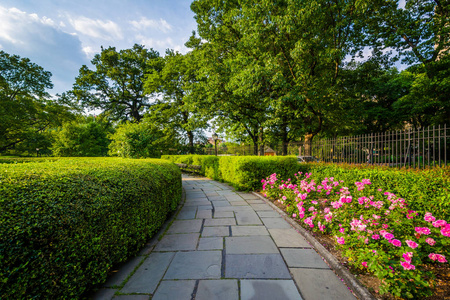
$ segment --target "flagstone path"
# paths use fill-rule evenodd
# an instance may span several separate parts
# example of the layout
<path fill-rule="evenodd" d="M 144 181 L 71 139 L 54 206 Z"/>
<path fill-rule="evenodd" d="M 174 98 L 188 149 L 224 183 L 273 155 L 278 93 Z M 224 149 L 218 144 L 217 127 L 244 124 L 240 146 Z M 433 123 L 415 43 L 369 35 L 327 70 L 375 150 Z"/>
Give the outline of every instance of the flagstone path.
<path fill-rule="evenodd" d="M 159 236 L 160 240 L 154 238 L 138 255 L 120 268 L 93 297 L 93 299 L 127 299 L 210 300 L 215 299 L 232 300 L 236 299 L 247 300 L 301 299 L 312 300 L 338 299 L 343 300 L 356 298 L 304 238 L 269 205 L 254 194 L 237 192 L 229 186 L 206 178 L 183 175 L 183 187 L 185 194 L 185 203 L 171 224 L 162 230 Z"/>

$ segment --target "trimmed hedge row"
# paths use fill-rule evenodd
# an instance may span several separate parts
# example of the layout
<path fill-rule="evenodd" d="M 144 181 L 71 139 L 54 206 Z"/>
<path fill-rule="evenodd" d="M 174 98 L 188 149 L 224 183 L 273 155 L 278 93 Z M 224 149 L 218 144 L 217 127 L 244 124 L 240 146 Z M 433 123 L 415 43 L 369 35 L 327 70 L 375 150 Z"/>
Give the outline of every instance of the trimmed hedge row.
<path fill-rule="evenodd" d="M 169 213 L 175 210 L 181 197 L 181 175 L 179 169 L 172 164 L 161 160 L 134 160 L 114 158 L 82 158 L 78 159 L 61 159 L 50 162 L 0 165 L 0 299 L 42 298 L 47 299 L 61 299 L 78 298 L 93 286 L 104 282 L 111 267 L 135 254 L 160 227 Z"/>
<path fill-rule="evenodd" d="M 300 171 L 311 173 L 310 178 L 317 182 L 321 181 L 325 178 L 333 177 L 338 180 L 342 180 L 348 186 L 365 178 L 370 179 L 373 186 L 393 193 L 406 200 L 411 210 L 433 212 L 433 216 L 448 220 L 450 217 L 450 167 L 434 168 L 422 170 L 410 169 L 401 169 L 377 166 L 338 164 L 310 163 L 300 165 Z M 279 178 L 288 178 L 280 176 Z"/>
<path fill-rule="evenodd" d="M 434 216 L 449 220 L 450 208 L 450 167 L 421 170 L 409 169 L 401 169 L 368 165 L 329 164 L 325 163 L 316 163 L 298 164 L 295 157 L 220 156 L 182 155 L 166 155 L 161 157 L 177 163 L 197 164 L 202 166 L 203 175 L 218 180 L 223 180 L 242 190 L 261 190 L 261 180 L 276 172 L 279 178 L 286 179 L 290 178 L 294 179 L 294 174 L 298 171 L 312 173 L 310 178 L 318 182 L 327 177 L 333 177 L 339 180 L 343 180 L 347 186 L 366 178 L 370 179 L 373 185 L 395 194 L 407 200 L 412 210 L 433 212 Z"/>
<path fill-rule="evenodd" d="M 216 156 L 194 155 L 163 155 L 161 159 L 166 159 L 176 163 L 182 163 L 202 166 L 201 174 L 212 179 L 225 181 L 231 184 L 238 189 L 243 190 L 255 190 L 261 188 L 261 179 L 273 173 L 279 174 L 282 176 L 291 176 L 298 171 L 298 165 L 296 157 L 292 156 L 268 156 L 264 157 L 250 156 Z"/>

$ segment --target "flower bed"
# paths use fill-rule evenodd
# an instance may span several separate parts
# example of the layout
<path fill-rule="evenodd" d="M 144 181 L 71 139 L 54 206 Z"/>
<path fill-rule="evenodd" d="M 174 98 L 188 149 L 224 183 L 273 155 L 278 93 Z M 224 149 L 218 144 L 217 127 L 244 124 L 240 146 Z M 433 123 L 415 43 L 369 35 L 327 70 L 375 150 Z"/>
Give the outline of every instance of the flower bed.
<path fill-rule="evenodd" d="M 430 295 L 434 274 L 428 270 L 431 265 L 447 264 L 447 258 L 449 257 L 450 227 L 446 220 L 436 219 L 434 212 L 413 210 L 409 208 L 408 202 L 392 193 L 373 185 L 369 179 L 364 179 L 349 186 L 344 186 L 344 182 L 332 177 L 316 182 L 309 173 L 299 173 L 295 174 L 295 179 L 281 180 L 274 174 L 262 180 L 264 196 L 276 199 L 285 206 L 287 213 L 311 229 L 334 237 L 337 244 L 353 267 L 370 272 L 379 278 L 382 283 L 380 290 L 382 294 L 388 292 L 396 296 L 406 298 L 418 298 Z"/>

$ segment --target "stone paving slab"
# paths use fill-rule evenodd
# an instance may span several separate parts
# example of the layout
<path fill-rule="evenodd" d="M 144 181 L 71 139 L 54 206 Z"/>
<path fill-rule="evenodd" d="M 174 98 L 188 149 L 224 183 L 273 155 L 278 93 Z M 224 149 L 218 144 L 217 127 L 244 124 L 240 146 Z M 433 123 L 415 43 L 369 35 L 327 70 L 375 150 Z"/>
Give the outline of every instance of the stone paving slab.
<path fill-rule="evenodd" d="M 222 237 L 203 237 L 205 238 L 200 238 L 198 246 L 198 250 L 222 250 L 224 242 Z"/>
<path fill-rule="evenodd" d="M 315 269 L 297 268 L 290 268 L 291 273 L 305 300 L 314 300 L 318 299 L 329 300 L 355 300 L 356 298 L 333 272 L 332 270 Z"/>
<path fill-rule="evenodd" d="M 225 278 L 253 278 L 260 279 L 264 278 L 271 279 L 291 279 L 289 271 L 280 254 L 227 254 L 225 257 Z"/>
<path fill-rule="evenodd" d="M 112 299 L 117 291 L 116 289 L 107 288 L 103 288 L 99 290 L 89 299 L 94 300 L 99 300 Z"/>
<path fill-rule="evenodd" d="M 230 235 L 230 231 L 229 226 L 218 226 L 216 227 L 204 227 L 202 233 L 202 237 L 221 237 L 228 236 Z"/>
<path fill-rule="evenodd" d="M 266 227 L 269 229 L 292 229 L 292 227 L 282 218 L 261 218 L 261 219 Z"/>
<path fill-rule="evenodd" d="M 141 256 L 136 256 L 121 266 L 120 267 L 113 275 L 109 277 L 103 286 L 106 287 L 111 287 L 121 285 L 123 282 L 129 275 L 141 262 L 145 257 Z"/>
<path fill-rule="evenodd" d="M 195 298 L 195 300 L 238 300 L 239 296 L 238 281 L 236 280 L 200 280 Z"/>
<path fill-rule="evenodd" d="M 258 199 L 253 199 L 255 200 L 247 200 L 246 202 L 250 204 L 264 204 L 266 203 L 262 200 Z"/>
<path fill-rule="evenodd" d="M 223 226 L 232 225 L 236 225 L 236 221 L 235 218 L 218 218 L 216 219 L 206 219 L 204 225 L 205 226 Z"/>
<path fill-rule="evenodd" d="M 234 214 L 236 215 L 236 220 L 238 225 L 262 225 L 262 223 L 260 219 L 256 213 L 251 211 L 238 211 Z"/>
<path fill-rule="evenodd" d="M 282 218 L 280 214 L 279 214 L 275 211 L 271 210 L 273 211 L 257 211 L 257 214 L 262 218 Z"/>
<path fill-rule="evenodd" d="M 233 218 L 234 216 L 234 212 L 232 211 L 218 211 L 214 213 L 214 218 Z"/>
<path fill-rule="evenodd" d="M 256 211 L 265 211 L 263 210 L 269 211 L 273 211 L 272 207 L 267 204 L 250 204 L 252 208 Z"/>
<path fill-rule="evenodd" d="M 196 213 L 196 209 L 192 209 L 194 210 L 190 210 L 182 211 L 178 214 L 177 219 L 195 219 Z"/>
<path fill-rule="evenodd" d="M 190 233 L 188 234 L 173 234 L 171 235 L 167 234 L 159 241 L 154 250 L 155 251 L 170 251 L 191 250 L 195 250 L 198 242 L 199 237 L 199 233 Z"/>
<path fill-rule="evenodd" d="M 232 236 L 242 236 L 261 235 L 269 235 L 269 233 L 265 226 L 231 226 Z"/>
<path fill-rule="evenodd" d="M 152 299 L 153 300 L 191 300 L 192 296 L 195 286 L 195 280 L 185 280 L 169 281 L 163 280 L 156 291 Z"/>
<path fill-rule="evenodd" d="M 155 290 L 165 273 L 167 268 L 174 257 L 175 253 L 171 252 L 167 252 L 163 253 L 153 253 L 149 255 L 149 256 L 128 281 L 125 285 L 119 292 L 123 294 L 130 293 L 145 293 L 152 294 Z"/>
<path fill-rule="evenodd" d="M 213 208 L 211 203 L 207 205 L 200 205 L 196 208 L 199 210 L 212 210 Z"/>
<path fill-rule="evenodd" d="M 243 193 L 245 194 L 240 194 L 241 197 L 246 200 L 253 200 L 258 199 L 260 198 L 250 193 Z"/>
<path fill-rule="evenodd" d="M 168 234 L 179 233 L 199 233 L 201 229 L 203 220 L 193 219 L 195 220 L 175 220 L 171 225 L 167 232 Z"/>
<path fill-rule="evenodd" d="M 249 236 L 235 237 L 225 237 L 225 245 L 227 254 L 248 254 L 279 253 L 279 251 L 272 239 L 268 236 Z"/>
<path fill-rule="evenodd" d="M 230 204 L 233 206 L 249 206 L 249 204 L 245 201 L 235 201 L 231 202 L 230 200 Z"/>
<path fill-rule="evenodd" d="M 149 299 L 149 295 L 118 295 L 114 297 L 114 299 L 121 300 L 147 300 Z"/>
<path fill-rule="evenodd" d="M 219 200 L 215 201 L 211 201 L 213 205 L 215 208 L 218 207 L 224 207 L 229 206 L 231 205 L 229 201 L 223 200 Z"/>
<path fill-rule="evenodd" d="M 292 248 L 311 248 L 310 244 L 302 237 L 300 233 L 291 228 L 287 229 L 279 228 L 269 229 L 270 234 L 274 240 L 276 245 L 279 247 Z"/>
<path fill-rule="evenodd" d="M 301 300 L 302 298 L 299 293 L 295 284 L 292 280 L 241 280 L 241 300 L 272 300 L 276 299 L 283 300 Z M 321 300 L 321 298 L 317 298 Z"/>
<path fill-rule="evenodd" d="M 330 269 L 329 267 L 323 260 L 315 250 L 311 249 L 300 249 L 284 248 L 280 248 L 283 257 L 289 267 L 303 268 L 326 269 Z"/>
<path fill-rule="evenodd" d="M 212 217 L 212 210 L 208 209 L 210 210 L 201 210 L 197 211 L 196 218 L 199 219 L 211 219 Z"/>
<path fill-rule="evenodd" d="M 193 251 L 191 252 L 177 252 L 164 277 L 164 279 L 217 279 L 221 277 L 222 251 Z"/>

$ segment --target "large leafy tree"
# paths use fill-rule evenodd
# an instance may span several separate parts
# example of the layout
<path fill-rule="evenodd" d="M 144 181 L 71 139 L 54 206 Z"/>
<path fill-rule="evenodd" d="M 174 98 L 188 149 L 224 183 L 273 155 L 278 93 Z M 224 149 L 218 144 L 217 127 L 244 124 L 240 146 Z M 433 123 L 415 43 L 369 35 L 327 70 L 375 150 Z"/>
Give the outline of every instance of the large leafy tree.
<path fill-rule="evenodd" d="M 52 74 L 26 58 L 0 51 L 0 151 L 16 148 L 34 152 L 36 148 L 44 148 L 47 144 L 46 138 L 42 133 L 49 128 L 58 125 L 61 121 L 70 116 L 69 108 L 60 104 L 57 100 L 52 100 L 46 89 L 51 89 L 53 86 L 50 79 Z M 19 147 L 21 143 L 23 147 Z"/>
<path fill-rule="evenodd" d="M 168 49 L 164 58 L 163 67 L 161 71 L 155 71 L 151 74 L 149 74 L 145 83 L 145 92 L 149 94 L 159 94 L 158 98 L 149 112 L 149 118 L 159 124 L 164 124 L 164 130 L 168 132 L 177 131 L 181 133 L 181 137 L 188 146 L 189 153 L 194 153 L 195 149 L 194 140 L 202 137 L 202 129 L 207 126 L 207 117 L 203 114 L 201 109 L 188 100 L 188 98 L 195 98 L 194 86 L 198 83 L 197 74 L 197 67 L 192 53 L 183 55 Z"/>
<path fill-rule="evenodd" d="M 216 64 L 215 69 L 220 71 L 222 76 L 214 76 L 212 72 L 207 78 L 211 81 L 224 81 L 215 85 L 223 90 L 219 95 L 230 94 L 239 101 L 240 107 L 247 107 L 253 118 L 259 115 L 260 126 L 266 126 L 277 118 L 284 143 L 289 139 L 289 132 L 296 132 L 303 135 L 307 145 L 322 129 L 329 113 L 340 107 L 337 102 L 343 100 L 338 97 L 340 75 L 347 55 L 356 53 L 362 46 L 363 36 L 360 30 L 365 15 L 371 8 L 370 1 L 319 1 L 283 0 L 274 2 L 266 0 L 252 1 L 227 1 L 195 0 L 191 7 L 196 14 L 200 36 L 205 40 L 204 49 L 213 54 L 205 66 Z M 244 116 L 234 107 L 228 111 L 237 112 L 238 117 Z M 217 87 L 211 90 L 221 91 Z"/>
<path fill-rule="evenodd" d="M 74 120 L 64 123 L 62 127 L 52 132 L 54 140 L 51 148 L 54 156 L 75 156 L 80 157 L 87 156 L 91 157 L 96 156 L 106 156 L 108 151 L 108 146 L 110 142 L 108 137 L 113 131 L 111 123 L 102 116 L 88 116 L 88 117 L 80 115 Z"/>
<path fill-rule="evenodd" d="M 107 113 L 112 119 L 122 121 L 129 120 L 139 122 L 145 113 L 152 104 L 152 95 L 144 92 L 144 83 L 146 75 L 161 69 L 161 59 L 158 52 L 152 49 L 145 49 L 144 46 L 135 44 L 132 48 L 118 51 L 113 47 L 102 49 L 101 53 L 96 55 L 91 62 L 94 66 L 96 70 L 91 70 L 85 65 L 82 66 L 71 93 L 82 106 L 92 109 L 100 109 Z"/>

